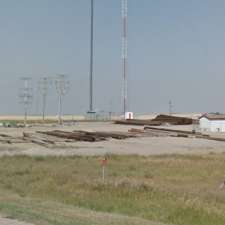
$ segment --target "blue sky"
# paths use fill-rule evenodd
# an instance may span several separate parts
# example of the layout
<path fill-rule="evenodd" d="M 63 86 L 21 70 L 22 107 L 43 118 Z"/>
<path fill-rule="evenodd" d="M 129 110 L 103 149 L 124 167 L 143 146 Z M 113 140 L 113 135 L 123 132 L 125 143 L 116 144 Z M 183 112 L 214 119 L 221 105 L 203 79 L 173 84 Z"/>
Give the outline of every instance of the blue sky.
<path fill-rule="evenodd" d="M 221 0 L 128 0 L 129 10 L 129 109 L 137 113 L 168 112 L 168 101 L 172 100 L 175 112 L 190 112 L 225 111 L 224 97 L 225 71 L 225 1 Z M 40 77 L 63 73 L 69 75 L 71 83 L 70 91 L 64 100 L 64 112 L 72 114 L 87 112 L 88 106 L 89 49 L 89 14 L 90 0 L 0 0 L 0 25 L 1 29 L 0 42 L 0 100 L 3 104 L 0 110 L 0 114 L 16 114 L 24 112 L 18 101 L 19 78 L 25 76 L 33 77 L 34 99 L 31 113 L 39 113 L 41 104 L 37 89 L 37 82 Z M 121 37 L 120 0 L 95 0 L 95 31 L 94 86 L 94 105 L 96 109 L 122 111 Z M 53 86 L 48 97 L 48 114 L 57 114 L 57 98 Z"/>

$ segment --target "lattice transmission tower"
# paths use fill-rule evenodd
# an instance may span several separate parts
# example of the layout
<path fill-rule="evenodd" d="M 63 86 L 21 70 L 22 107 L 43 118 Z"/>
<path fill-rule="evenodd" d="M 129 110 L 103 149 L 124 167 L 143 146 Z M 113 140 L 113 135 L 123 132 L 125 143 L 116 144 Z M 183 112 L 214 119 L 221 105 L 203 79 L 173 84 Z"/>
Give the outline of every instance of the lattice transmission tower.
<path fill-rule="evenodd" d="M 59 74 L 61 75 L 57 75 L 55 81 L 56 90 L 58 95 L 58 120 L 59 124 L 62 124 L 63 120 L 62 122 L 62 103 L 63 97 L 67 94 L 69 89 L 70 83 L 67 76 L 63 74 Z"/>
<path fill-rule="evenodd" d="M 28 110 L 32 103 L 33 97 L 33 90 L 31 86 L 31 78 L 29 77 L 23 77 L 20 79 L 22 84 L 19 90 L 19 95 L 20 103 L 23 105 L 24 109 L 24 123 L 26 126 L 27 122 Z"/>
<path fill-rule="evenodd" d="M 49 87 L 51 83 L 51 78 L 47 77 L 44 77 L 40 78 L 40 79 L 38 83 L 38 88 L 42 97 L 42 118 L 44 122 L 45 119 L 46 108 L 46 104 L 47 96 L 49 91 Z"/>

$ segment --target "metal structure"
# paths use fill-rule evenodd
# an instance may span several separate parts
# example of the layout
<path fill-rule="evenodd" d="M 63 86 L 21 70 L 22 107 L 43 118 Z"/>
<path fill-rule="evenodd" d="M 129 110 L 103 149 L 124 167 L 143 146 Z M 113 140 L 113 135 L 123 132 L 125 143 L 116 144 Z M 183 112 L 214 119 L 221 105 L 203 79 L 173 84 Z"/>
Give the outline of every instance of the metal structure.
<path fill-rule="evenodd" d="M 55 84 L 58 96 L 58 120 L 59 124 L 62 124 L 63 120 L 62 122 L 62 102 L 63 98 L 68 92 L 69 88 L 69 84 L 70 84 L 67 76 L 63 74 L 61 74 L 56 76 Z"/>
<path fill-rule="evenodd" d="M 44 122 L 45 119 L 46 105 L 46 101 L 49 89 L 50 82 L 50 78 L 46 77 L 42 77 L 39 81 L 38 86 L 40 93 L 42 97 L 42 118 Z"/>
<path fill-rule="evenodd" d="M 128 72 L 127 68 L 128 62 L 128 0 L 122 0 L 122 67 L 123 85 L 123 108 L 124 118 L 127 111 L 128 106 L 127 101 L 128 95 L 127 78 Z"/>
<path fill-rule="evenodd" d="M 89 112 L 92 113 L 93 111 L 93 60 L 94 44 L 94 0 L 91 0 L 91 14 L 90 12 L 91 17 L 91 21 L 90 38 L 90 82 L 89 86 L 90 90 L 89 97 Z"/>
<path fill-rule="evenodd" d="M 26 126 L 27 122 L 28 110 L 31 104 L 32 104 L 33 96 L 33 90 L 31 86 L 31 78 L 27 77 L 24 77 L 20 79 L 22 83 L 22 87 L 19 89 L 19 93 L 20 103 L 23 105 L 24 109 L 24 123 Z"/>
<path fill-rule="evenodd" d="M 169 115 L 172 115 L 173 113 L 173 105 L 171 99 L 169 102 Z"/>

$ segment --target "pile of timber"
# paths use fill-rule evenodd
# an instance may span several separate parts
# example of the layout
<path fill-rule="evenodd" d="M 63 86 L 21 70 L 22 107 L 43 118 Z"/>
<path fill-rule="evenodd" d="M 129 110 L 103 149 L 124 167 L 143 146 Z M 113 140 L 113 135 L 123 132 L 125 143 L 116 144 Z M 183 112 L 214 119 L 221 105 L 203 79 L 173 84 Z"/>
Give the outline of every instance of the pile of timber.
<path fill-rule="evenodd" d="M 141 129 L 135 129 L 133 128 L 128 130 L 129 132 L 134 134 L 140 137 L 179 137 L 177 136 L 181 137 L 181 136 L 180 132 L 179 134 L 175 132 L 164 131 L 162 130 Z M 184 134 L 181 135 L 184 137 L 188 137 L 188 135 Z"/>
<path fill-rule="evenodd" d="M 71 131 L 73 132 L 58 130 L 54 130 L 52 131 L 38 131 L 33 133 L 29 132 L 23 132 L 23 135 L 19 137 L 15 137 L 8 135 L 4 134 L 0 134 L 0 143 L 8 144 L 27 143 L 32 143 L 46 147 L 56 147 L 56 144 L 65 145 L 68 141 L 69 143 L 74 142 L 80 141 L 89 142 L 94 142 L 105 141 L 111 138 L 113 139 L 124 140 L 122 139 L 133 138 L 137 136 L 135 134 L 131 134 L 127 132 L 99 132 L 77 131 Z"/>
<path fill-rule="evenodd" d="M 38 131 L 38 133 L 42 134 L 56 137 L 66 139 L 77 141 L 92 142 L 104 141 L 110 138 L 117 139 L 121 140 L 124 139 L 135 137 L 135 135 L 127 133 L 117 132 L 97 132 L 79 131 L 73 131 L 71 132 L 67 131 L 56 130 L 52 131 Z"/>
<path fill-rule="evenodd" d="M 23 133 L 23 140 L 40 145 L 47 147 L 54 147 L 56 143 L 63 142 L 63 143 L 70 142 L 75 142 L 79 141 L 88 142 L 94 142 L 105 141 L 111 138 L 121 140 L 129 138 L 140 137 L 171 137 L 194 138 L 198 138 L 210 140 L 219 141 L 225 142 L 225 138 L 220 138 L 214 137 L 197 132 L 173 129 L 161 128 L 153 127 L 149 126 L 145 126 L 144 129 L 133 129 L 135 128 L 130 129 L 128 133 L 122 132 L 99 132 L 77 131 L 71 131 L 73 132 L 59 130 L 49 131 L 38 131 L 35 133 Z"/>
<path fill-rule="evenodd" d="M 158 121 L 149 120 L 135 119 L 129 119 L 127 120 L 117 120 L 114 122 L 115 124 L 128 125 L 134 125 L 143 126 L 147 125 L 152 126 L 158 126 L 162 125 L 162 123 Z"/>
<path fill-rule="evenodd" d="M 165 137 L 170 136 L 168 132 L 155 131 L 151 130 L 152 131 L 141 129 L 132 128 L 127 131 L 129 132 L 136 135 L 140 137 Z"/>
<path fill-rule="evenodd" d="M 147 133 L 155 133 L 159 135 L 159 136 L 163 136 L 178 137 L 186 137 L 184 138 L 192 137 L 196 137 L 207 136 L 208 138 L 208 135 L 204 135 L 200 133 L 197 133 L 193 131 L 189 131 L 173 129 L 161 128 L 159 128 L 146 126 L 145 125 L 144 130 Z"/>
<path fill-rule="evenodd" d="M 55 141 L 53 141 L 45 137 L 41 136 L 40 135 L 35 133 L 31 133 L 23 132 L 23 140 L 25 140 L 31 143 L 37 144 L 42 146 L 47 147 L 50 145 L 54 145 L 55 143 Z"/>
<path fill-rule="evenodd" d="M 164 128 L 159 128 L 147 126 L 146 127 L 145 125 L 144 130 L 150 130 L 159 131 L 163 132 L 162 131 L 166 132 L 179 133 L 190 135 L 195 135 L 193 134 L 198 135 L 202 135 L 200 134 L 202 133 L 198 132 L 183 130 L 174 129 Z M 207 134 L 206 136 L 208 136 Z"/>
<path fill-rule="evenodd" d="M 27 143 L 27 141 L 22 139 L 21 137 L 14 137 L 10 135 L 2 134 L 0 134 L 0 142 L 4 144 L 14 144 L 23 143 Z"/>
<path fill-rule="evenodd" d="M 169 123 L 167 124 L 176 125 L 189 125 L 194 123 L 192 122 L 194 122 L 192 118 L 185 117 L 181 117 L 177 116 L 167 115 L 162 114 L 157 116 L 151 121 L 156 122 L 160 122 L 162 124 Z"/>
<path fill-rule="evenodd" d="M 123 120 L 119 120 L 115 121 L 115 124 L 128 125 L 133 125 L 146 126 L 144 125 L 153 126 L 159 126 L 164 124 L 179 125 L 190 125 L 197 121 L 195 121 L 191 118 L 174 116 L 168 115 L 164 115 L 162 114 L 155 117 L 155 118 L 151 120 L 133 119 Z"/>
<path fill-rule="evenodd" d="M 163 128 L 159 128 L 147 126 L 143 128 L 145 129 L 135 129 L 133 128 L 128 131 L 138 136 L 147 137 L 174 137 L 193 138 L 197 138 L 209 140 L 225 142 L 225 138 L 221 137 L 215 137 L 205 134 L 203 134 L 199 132 L 187 131 L 183 130 L 171 129 Z"/>

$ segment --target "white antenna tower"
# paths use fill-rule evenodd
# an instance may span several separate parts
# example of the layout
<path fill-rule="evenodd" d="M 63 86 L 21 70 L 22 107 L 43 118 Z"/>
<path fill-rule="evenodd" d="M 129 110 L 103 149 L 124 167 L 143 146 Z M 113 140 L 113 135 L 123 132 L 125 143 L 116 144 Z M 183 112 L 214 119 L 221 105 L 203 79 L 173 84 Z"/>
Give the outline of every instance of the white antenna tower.
<path fill-rule="evenodd" d="M 62 124 L 63 120 L 62 122 L 62 98 L 68 93 L 69 87 L 69 80 L 68 80 L 66 75 L 62 74 L 60 74 L 56 76 L 56 78 L 55 83 L 58 96 L 58 120 L 59 124 Z"/>
<path fill-rule="evenodd" d="M 33 93 L 33 90 L 31 86 L 30 88 L 31 78 L 27 77 L 24 77 L 20 79 L 22 82 L 23 83 L 21 89 L 20 87 L 19 93 L 20 103 L 23 105 L 24 109 L 24 123 L 26 126 L 27 122 L 28 110 L 30 105 L 32 104 L 33 96 L 32 91 Z"/>
<path fill-rule="evenodd" d="M 41 94 L 42 98 L 42 118 L 44 122 L 45 119 L 46 105 L 46 101 L 48 93 L 50 82 L 50 78 L 46 77 L 42 77 L 39 81 L 39 90 Z"/>
<path fill-rule="evenodd" d="M 122 66 L 123 84 L 123 107 L 124 119 L 127 111 L 127 101 L 128 93 L 127 95 L 128 90 L 127 85 L 127 78 L 128 70 L 127 72 L 128 56 L 128 0 L 122 0 Z"/>

